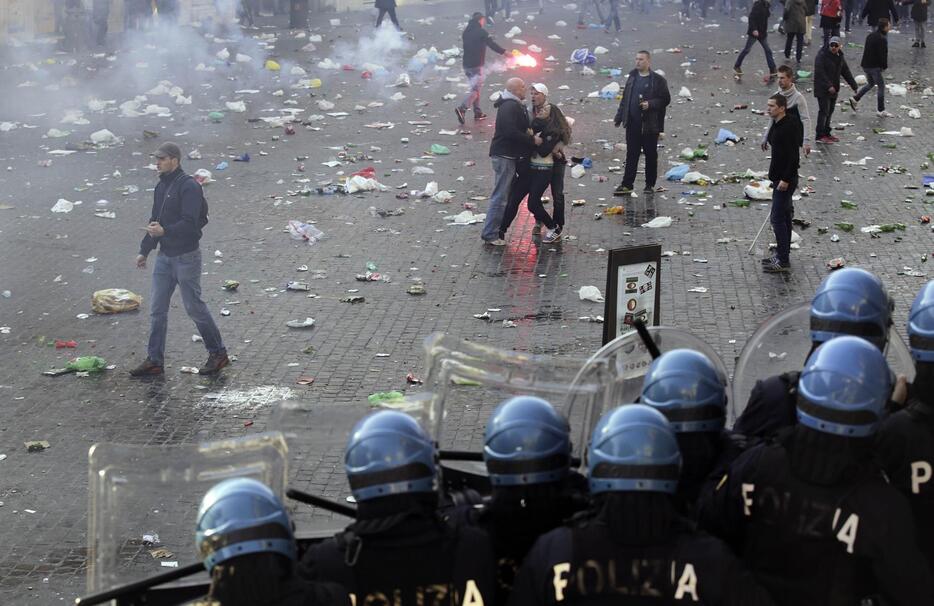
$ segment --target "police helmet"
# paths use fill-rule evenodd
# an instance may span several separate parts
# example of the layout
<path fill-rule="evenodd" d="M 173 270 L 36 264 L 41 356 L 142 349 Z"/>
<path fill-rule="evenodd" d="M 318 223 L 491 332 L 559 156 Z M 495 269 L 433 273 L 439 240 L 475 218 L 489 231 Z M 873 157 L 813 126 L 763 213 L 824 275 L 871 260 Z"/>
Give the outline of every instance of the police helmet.
<path fill-rule="evenodd" d="M 881 280 L 869 271 L 859 268 L 844 268 L 828 275 L 819 286 L 811 304 L 810 319 L 811 340 L 816 343 L 823 343 L 837 336 L 850 335 L 864 338 L 883 350 L 886 344 L 891 323 L 893 305 Z"/>
<path fill-rule="evenodd" d="M 664 353 L 653 361 L 645 377 L 639 401 L 653 407 L 663 413 L 676 433 L 699 432 L 717 432 L 723 429 L 725 422 L 726 394 L 724 380 L 708 357 L 697 351 L 686 349 L 676 349 Z"/>
<path fill-rule="evenodd" d="M 608 412 L 600 419 L 593 433 L 588 453 L 589 484 L 591 493 L 643 491 L 675 493 L 681 468 L 681 455 L 675 434 L 670 424 L 663 414 L 649 406 L 641 404 L 626 404 Z"/>
<path fill-rule="evenodd" d="M 858 337 L 844 336 L 832 339 L 821 345 L 811 354 L 806 363 L 798 381 L 798 394 L 797 417 L 800 424 L 822 432 L 850 437 L 865 437 L 873 434 L 882 418 L 884 409 L 892 390 L 893 377 L 882 352 L 867 341 Z"/>
<path fill-rule="evenodd" d="M 916 297 L 910 309 L 907 329 L 909 340 L 909 347 L 913 358 L 919 362 L 934 362 L 934 279 L 923 287 Z"/>
<path fill-rule="evenodd" d="M 251 553 L 278 553 L 294 561 L 297 557 L 296 545 L 290 520 L 282 503 L 269 487 L 258 481 L 250 478 L 232 478 L 221 482 L 210 489 L 204 497 L 198 511 L 196 538 L 196 545 L 205 567 L 209 572 L 216 566 L 232 558 Z"/>
<path fill-rule="evenodd" d="M 381 410 L 370 415 L 358 422 L 351 432 L 345 452 L 345 468 L 353 497 L 359 502 L 386 496 L 410 493 L 430 493 L 436 490 L 436 453 L 433 441 L 413 417 L 398 411 Z"/>
<path fill-rule="evenodd" d="M 491 483 L 495 486 L 508 486 L 538 484 L 557 481 L 569 474 L 571 448 L 568 423 L 545 399 L 529 396 L 517 396 L 503 402 L 494 411 L 486 427 L 484 442 L 484 458 Z"/>

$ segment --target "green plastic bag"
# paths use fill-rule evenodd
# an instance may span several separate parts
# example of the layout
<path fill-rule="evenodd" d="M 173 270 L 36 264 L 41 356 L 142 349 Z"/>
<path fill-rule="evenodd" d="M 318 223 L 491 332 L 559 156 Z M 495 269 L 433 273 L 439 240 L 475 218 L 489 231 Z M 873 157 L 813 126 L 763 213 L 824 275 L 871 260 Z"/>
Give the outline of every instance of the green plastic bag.
<path fill-rule="evenodd" d="M 430 150 L 432 154 L 437 155 L 446 155 L 450 154 L 450 150 L 446 146 L 438 144 L 432 144 Z"/>
<path fill-rule="evenodd" d="M 69 361 L 65 368 L 79 372 L 100 372 L 105 370 L 107 363 L 105 359 L 97 356 L 82 356 Z"/>
<path fill-rule="evenodd" d="M 378 406 L 387 404 L 396 403 L 404 399 L 404 393 L 397 391 L 388 391 L 386 392 L 377 392 L 368 396 L 368 403 L 372 406 Z"/>

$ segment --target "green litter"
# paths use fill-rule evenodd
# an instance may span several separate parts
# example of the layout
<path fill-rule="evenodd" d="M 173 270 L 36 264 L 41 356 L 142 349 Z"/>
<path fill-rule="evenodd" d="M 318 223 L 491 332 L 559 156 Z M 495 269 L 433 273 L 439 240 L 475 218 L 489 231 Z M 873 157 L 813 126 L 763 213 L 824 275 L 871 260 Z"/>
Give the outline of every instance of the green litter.
<path fill-rule="evenodd" d="M 839 222 L 834 225 L 841 230 L 848 233 L 853 231 L 854 227 L 853 223 L 843 222 Z"/>
<path fill-rule="evenodd" d="M 367 399 L 369 404 L 372 406 L 378 406 L 388 404 L 397 403 L 405 399 L 404 393 L 397 391 L 389 391 L 385 392 L 377 392 L 369 395 Z"/>
<path fill-rule="evenodd" d="M 857 204 L 851 201 L 844 199 L 840 201 L 840 206 L 845 209 L 849 209 L 854 210 L 858 208 Z"/>
<path fill-rule="evenodd" d="M 800 79 L 806 79 L 811 77 L 813 72 L 804 70 L 798 70 L 797 73 L 797 78 Z"/>
<path fill-rule="evenodd" d="M 208 118 L 215 123 L 220 123 L 224 118 L 224 113 L 216 111 L 208 113 Z"/>
<path fill-rule="evenodd" d="M 463 386 L 479 386 L 482 384 L 475 380 L 465 378 L 457 376 L 453 376 L 451 379 L 451 382 L 456 385 Z"/>
<path fill-rule="evenodd" d="M 882 147 L 888 149 L 896 149 L 897 147 L 898 146 L 894 143 L 885 143 L 887 144 L 882 144 L 881 148 Z"/>
<path fill-rule="evenodd" d="M 67 363 L 66 368 L 78 372 L 101 372 L 106 368 L 107 364 L 106 360 L 97 356 L 83 356 L 76 358 Z"/>
<path fill-rule="evenodd" d="M 446 146 L 435 143 L 431 145 L 430 150 L 432 154 L 439 155 L 446 155 L 450 154 L 450 149 Z"/>
<path fill-rule="evenodd" d="M 890 224 L 884 224 L 879 226 L 881 232 L 885 233 L 889 233 L 893 232 L 897 230 L 902 231 L 906 231 L 906 225 L 901 223 L 894 223 Z"/>
<path fill-rule="evenodd" d="M 749 207 L 750 203 L 750 201 L 748 200 L 742 199 L 739 199 L 732 201 L 731 204 L 736 207 L 744 208 Z"/>

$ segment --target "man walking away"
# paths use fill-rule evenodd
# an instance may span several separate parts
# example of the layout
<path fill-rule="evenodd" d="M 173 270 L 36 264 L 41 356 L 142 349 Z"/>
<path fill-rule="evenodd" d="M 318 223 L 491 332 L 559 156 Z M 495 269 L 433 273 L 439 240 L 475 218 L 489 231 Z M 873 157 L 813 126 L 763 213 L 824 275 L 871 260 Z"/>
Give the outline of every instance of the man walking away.
<path fill-rule="evenodd" d="M 110 9 L 110 0 L 94 0 L 92 6 L 92 21 L 95 39 L 97 46 L 104 46 L 106 42 L 106 38 L 108 30 L 108 24 Z"/>
<path fill-rule="evenodd" d="M 379 11 L 376 23 L 376 29 L 380 28 L 385 15 L 388 14 L 393 24 L 399 32 L 403 31 L 398 21 L 396 14 L 396 0 L 375 0 L 375 6 Z"/>
<path fill-rule="evenodd" d="M 137 268 L 146 269 L 148 254 L 158 246 L 160 250 L 153 272 L 151 303 L 151 327 L 146 361 L 129 372 L 134 377 L 162 375 L 164 371 L 164 356 L 169 304 L 176 287 L 180 290 L 186 312 L 194 322 L 209 353 L 209 358 L 203 367 L 199 369 L 200 374 L 215 374 L 230 363 L 218 329 L 207 306 L 201 298 L 202 259 L 199 244 L 203 228 L 208 222 L 207 205 L 200 185 L 180 167 L 181 151 L 175 143 L 165 142 L 155 152 L 159 181 L 154 192 L 154 201 L 149 223 L 136 260 Z"/>
<path fill-rule="evenodd" d="M 610 33 L 610 27 L 611 23 L 615 25 L 615 30 L 617 33 L 621 31 L 621 26 L 619 14 L 619 0 L 608 0 L 608 5 L 609 5 L 607 18 L 604 22 L 604 32 L 608 34 Z"/>
<path fill-rule="evenodd" d="M 891 18 L 890 23 L 897 25 L 899 21 L 899 17 L 893 0 L 866 0 L 865 6 L 860 14 L 860 20 L 867 19 L 867 25 L 871 27 L 876 27 L 880 18 Z"/>
<path fill-rule="evenodd" d="M 797 64 L 801 62 L 804 40 L 804 36 L 806 29 L 806 7 L 805 0 L 786 0 L 783 17 L 786 40 L 784 55 L 786 60 L 790 60 L 791 54 L 792 42 L 796 41 L 795 57 Z"/>
<path fill-rule="evenodd" d="M 813 25 L 814 16 L 816 11 L 816 6 L 817 0 L 805 0 L 805 4 L 806 8 L 805 13 L 805 31 L 804 36 L 805 44 L 807 47 L 811 45 Z"/>
<path fill-rule="evenodd" d="M 579 9 L 577 28 L 580 29 L 585 29 L 587 26 L 584 19 L 588 4 L 591 2 L 597 17 L 597 22 L 600 23 L 606 22 L 602 12 L 600 4 L 601 4 L 602 0 L 583 0 L 580 3 L 580 11 Z"/>
<path fill-rule="evenodd" d="M 469 91 L 459 106 L 454 109 L 458 120 L 461 125 L 465 124 L 465 114 L 468 106 L 473 106 L 474 122 L 487 118 L 480 106 L 481 92 L 484 78 L 483 71 L 487 47 L 501 55 L 505 54 L 506 50 L 495 42 L 485 28 L 486 18 L 481 12 L 475 12 L 465 29 L 462 36 L 464 53 L 463 58 L 463 67 L 470 87 Z"/>
<path fill-rule="evenodd" d="M 820 25 L 823 34 L 822 41 L 822 47 L 826 47 L 831 37 L 840 35 L 840 25 L 842 18 L 842 4 L 841 0 L 823 0 L 821 4 L 820 17 Z"/>
<path fill-rule="evenodd" d="M 770 13 L 770 0 L 755 0 L 750 10 L 748 18 L 747 37 L 745 46 L 738 56 L 734 66 L 734 71 L 737 76 L 742 76 L 742 63 L 756 42 L 762 46 L 769 69 L 770 79 L 776 77 L 776 67 L 772 52 L 767 42 L 768 20 Z"/>
<path fill-rule="evenodd" d="M 494 104 L 497 111 L 494 135 L 491 142 L 489 154 L 491 158 L 494 174 L 494 184 L 481 237 L 485 243 L 495 246 L 504 246 L 507 242 L 499 235 L 505 207 L 516 172 L 517 160 L 530 157 L 533 147 L 541 145 L 542 141 L 540 137 L 529 134 L 530 118 L 523 103 L 526 93 L 526 84 L 521 78 L 510 78 L 506 84 L 506 89 Z"/>
<path fill-rule="evenodd" d="M 928 8 L 929 0 L 909 0 L 911 5 L 910 16 L 914 23 L 915 32 L 915 36 L 912 48 L 926 48 L 925 37 L 925 27 L 928 17 Z"/>
<path fill-rule="evenodd" d="M 618 129 L 622 124 L 626 131 L 627 156 L 623 181 L 614 192 L 614 196 L 627 196 L 631 194 L 634 185 L 640 152 L 645 154 L 645 192 L 654 192 L 657 176 L 658 142 L 659 136 L 664 130 L 666 107 L 670 104 L 671 98 L 665 78 L 651 69 L 651 56 L 648 50 L 639 50 L 636 55 L 636 68 L 629 73 L 621 100 L 613 123 Z"/>
<path fill-rule="evenodd" d="M 819 105 L 819 110 L 816 128 L 816 141 L 825 144 L 830 144 L 840 141 L 831 134 L 831 119 L 836 103 L 842 77 L 855 93 L 857 89 L 857 85 L 843 54 L 840 37 L 831 37 L 828 46 L 820 49 L 815 60 L 814 79 L 814 93 Z"/>
<path fill-rule="evenodd" d="M 787 100 L 782 94 L 775 94 L 768 99 L 768 112 L 773 121 L 768 137 L 768 144 L 773 148 L 768 175 L 773 187 L 770 221 L 775 235 L 777 246 L 776 255 L 764 262 L 763 269 L 766 273 L 787 273 L 790 269 L 790 251 L 793 211 L 792 195 L 798 184 L 799 150 L 799 132 L 794 120 L 786 115 Z"/>
<path fill-rule="evenodd" d="M 852 110 L 857 111 L 857 104 L 864 95 L 870 91 L 873 87 L 877 87 L 877 117 L 895 117 L 885 110 L 885 85 L 882 72 L 887 68 L 888 44 L 887 34 L 890 29 L 889 21 L 885 18 L 879 18 L 877 29 L 868 35 L 865 42 L 861 63 L 867 78 L 867 83 L 858 90 L 855 95 L 848 100 Z"/>
<path fill-rule="evenodd" d="M 806 98 L 796 87 L 794 83 L 793 70 L 788 66 L 783 65 L 778 68 L 778 78 L 779 90 L 774 94 L 780 94 L 786 98 L 786 115 L 795 119 L 800 130 L 799 135 L 799 141 L 806 156 L 811 153 L 810 136 L 812 125 Z M 762 137 L 761 146 L 763 151 L 767 150 L 769 133 L 774 122 L 770 121 L 769 126 Z"/>

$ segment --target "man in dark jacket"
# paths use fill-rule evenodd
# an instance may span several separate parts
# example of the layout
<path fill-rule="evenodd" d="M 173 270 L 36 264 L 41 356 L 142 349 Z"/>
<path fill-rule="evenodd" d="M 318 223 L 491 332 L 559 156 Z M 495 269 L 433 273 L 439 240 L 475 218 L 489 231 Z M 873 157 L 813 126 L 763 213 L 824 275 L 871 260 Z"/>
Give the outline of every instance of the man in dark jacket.
<path fill-rule="evenodd" d="M 465 122 L 465 114 L 468 107 L 473 106 L 474 120 L 479 121 L 487 118 L 480 106 L 481 92 L 484 78 L 483 71 L 487 47 L 501 55 L 505 54 L 505 49 L 498 45 L 484 28 L 487 19 L 481 12 L 475 12 L 463 33 L 463 67 L 470 86 L 470 90 L 461 103 L 454 109 L 458 120 L 462 126 Z"/>
<path fill-rule="evenodd" d="M 186 311 L 197 327 L 209 354 L 207 362 L 199 370 L 200 374 L 214 374 L 230 363 L 218 329 L 207 306 L 201 298 L 201 284 L 202 260 L 199 245 L 203 227 L 207 224 L 207 204 L 200 184 L 180 167 L 181 151 L 175 143 L 167 142 L 159 147 L 155 154 L 160 179 L 154 191 L 154 201 L 149 223 L 136 260 L 137 268 L 146 269 L 148 254 L 158 246 L 160 250 L 153 272 L 151 304 L 151 327 L 146 361 L 129 372 L 134 377 L 162 375 L 169 303 L 177 286 L 180 290 Z"/>
<path fill-rule="evenodd" d="M 639 50 L 636 55 L 636 68 L 629 73 L 621 100 L 614 121 L 616 127 L 624 126 L 626 130 L 627 153 L 625 171 L 622 183 L 614 191 L 614 196 L 627 196 L 631 194 L 635 179 L 640 153 L 645 153 L 645 192 L 654 192 L 657 176 L 658 141 L 660 133 L 664 132 L 664 126 L 666 107 L 670 104 L 671 98 L 665 78 L 651 69 L 651 56 L 648 50 Z"/>
<path fill-rule="evenodd" d="M 505 208 L 516 172 L 517 162 L 529 158 L 535 146 L 541 145 L 542 139 L 538 136 L 529 133 L 530 119 L 523 102 L 526 94 L 526 84 L 521 78 L 510 78 L 506 84 L 506 89 L 494 104 L 497 111 L 494 135 L 491 142 L 489 154 L 491 158 L 494 172 L 494 183 L 481 236 L 484 242 L 493 246 L 505 246 L 505 241 L 499 234 Z"/>
<path fill-rule="evenodd" d="M 867 78 L 867 83 L 857 91 L 856 95 L 849 99 L 849 103 L 853 110 L 856 111 L 859 100 L 875 86 L 877 90 L 877 117 L 895 117 L 885 110 L 885 85 L 883 77 L 883 72 L 887 67 L 888 45 L 887 34 L 890 29 L 889 19 L 880 17 L 877 29 L 868 35 L 865 42 L 861 63 Z"/>
<path fill-rule="evenodd" d="M 737 76 L 742 76 L 742 63 L 754 44 L 758 42 L 763 48 L 769 69 L 770 78 L 775 78 L 777 74 L 773 54 L 767 42 L 768 20 L 770 13 L 770 0 L 755 0 L 752 6 L 748 17 L 747 38 L 745 46 L 738 56 L 734 66 L 734 71 Z"/>
<path fill-rule="evenodd" d="M 95 41 L 98 46 L 104 46 L 106 42 L 106 38 L 108 30 L 108 24 L 110 9 L 110 0 L 94 0 L 92 7 L 92 20 L 95 37 Z"/>
<path fill-rule="evenodd" d="M 840 87 L 841 76 L 855 93 L 857 89 L 857 85 L 843 54 L 839 37 L 833 36 L 830 40 L 828 46 L 820 48 L 815 60 L 814 81 L 814 93 L 819 105 L 819 110 L 816 128 L 816 140 L 821 143 L 830 144 L 840 141 L 831 134 L 831 119 L 835 106 Z"/>
<path fill-rule="evenodd" d="M 772 153 L 769 171 L 769 178 L 773 185 L 772 202 L 770 220 L 776 239 L 777 246 L 776 255 L 764 263 L 763 270 L 767 273 L 787 273 L 790 269 L 790 248 L 792 228 L 793 208 L 792 195 L 798 183 L 800 125 L 792 118 L 787 115 L 787 100 L 784 95 L 776 94 L 768 99 L 768 112 L 773 121 L 767 140 L 772 149 Z"/>
<path fill-rule="evenodd" d="M 867 19 L 867 24 L 871 27 L 876 27 L 879 19 L 891 17 L 891 23 L 898 24 L 899 18 L 895 5 L 894 0 L 866 0 L 865 6 L 860 14 L 860 20 Z"/>

